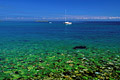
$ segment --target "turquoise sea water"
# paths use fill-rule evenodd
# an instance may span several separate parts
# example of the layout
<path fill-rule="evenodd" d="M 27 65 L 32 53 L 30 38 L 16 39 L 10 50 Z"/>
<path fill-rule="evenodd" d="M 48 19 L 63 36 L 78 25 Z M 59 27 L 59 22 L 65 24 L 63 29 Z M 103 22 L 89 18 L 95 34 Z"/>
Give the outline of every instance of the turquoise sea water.
<path fill-rule="evenodd" d="M 0 41 L 1 45 L 5 46 L 5 44 L 12 44 L 12 45 L 8 47 L 11 47 L 16 43 L 18 42 L 18 44 L 23 42 L 24 43 L 28 43 L 33 41 L 35 42 L 48 41 L 52 41 L 54 42 L 50 44 L 52 44 L 51 47 L 54 45 L 61 43 L 64 43 L 70 45 L 81 45 L 97 47 L 105 48 L 119 48 L 120 42 L 120 22 L 73 22 L 73 24 L 71 25 L 67 25 L 67 26 L 62 23 L 64 22 L 54 22 L 51 24 L 45 23 L 27 22 L 0 22 Z"/>
<path fill-rule="evenodd" d="M 91 54 L 89 54 L 90 51 L 95 50 L 100 50 L 102 51 L 98 51 L 99 53 L 110 56 L 108 55 L 110 54 L 104 54 L 107 53 L 103 51 L 110 51 L 110 52 L 113 56 L 115 52 L 116 53 L 115 56 L 119 56 L 120 50 L 120 22 L 103 22 L 105 21 L 99 22 L 73 22 L 73 24 L 71 25 L 66 25 L 62 23 L 64 22 L 54 22 L 51 24 L 47 23 L 31 22 L 24 21 L 20 22 L 15 21 L 11 21 L 7 22 L 0 22 L 0 62 L 1 68 L 0 74 L 1 74 L 3 75 L 1 79 L 10 79 L 5 76 L 8 76 L 8 74 L 14 78 L 15 79 L 21 78 L 19 77 L 21 76 L 26 79 L 29 77 L 22 76 L 24 75 L 21 73 L 16 75 L 12 75 L 14 72 L 13 66 L 11 71 L 11 65 L 14 64 L 14 68 L 16 64 L 19 72 L 21 70 L 21 68 L 18 68 L 18 65 L 26 65 L 24 59 L 29 59 L 28 62 L 30 61 L 34 61 L 34 59 L 38 59 L 38 57 L 43 58 L 45 58 L 41 56 L 38 54 L 44 54 L 45 57 L 49 57 L 47 56 L 49 52 L 50 56 L 56 56 L 55 53 L 71 53 L 73 56 L 74 52 L 74 49 L 72 49 L 76 46 L 85 46 L 88 48 L 88 52 L 83 50 L 83 53 L 81 49 L 81 51 L 84 55 L 84 51 L 89 57 L 91 57 Z M 97 58 L 98 56 L 98 54 L 97 51 L 95 55 L 94 53 L 92 56 L 92 58 L 94 54 Z M 30 65 L 27 66 L 28 70 L 29 70 Z M 50 60 L 53 58 L 50 57 L 48 58 L 51 58 Z M 57 59 L 59 57 L 58 55 Z M 5 74 L 2 74 L 4 72 Z M 21 61 L 20 63 L 18 62 Z M 14 63 L 9 63 L 12 62 Z M 30 60 L 29 58 L 30 56 Z"/>

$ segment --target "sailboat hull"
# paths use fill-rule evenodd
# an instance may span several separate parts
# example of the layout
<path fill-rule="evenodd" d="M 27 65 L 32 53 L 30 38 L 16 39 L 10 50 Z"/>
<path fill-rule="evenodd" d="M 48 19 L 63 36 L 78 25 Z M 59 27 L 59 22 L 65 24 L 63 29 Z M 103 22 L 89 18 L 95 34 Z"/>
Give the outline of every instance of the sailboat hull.
<path fill-rule="evenodd" d="M 72 22 L 64 22 L 64 24 L 72 24 Z"/>

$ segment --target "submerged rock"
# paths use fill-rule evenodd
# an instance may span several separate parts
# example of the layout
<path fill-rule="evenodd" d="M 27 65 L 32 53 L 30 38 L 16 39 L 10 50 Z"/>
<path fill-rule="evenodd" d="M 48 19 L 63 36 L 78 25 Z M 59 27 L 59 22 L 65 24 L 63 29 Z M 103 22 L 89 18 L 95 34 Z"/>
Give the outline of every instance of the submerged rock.
<path fill-rule="evenodd" d="M 17 71 L 15 71 L 15 74 L 19 74 L 19 72 Z"/>
<path fill-rule="evenodd" d="M 70 60 L 65 63 L 72 63 L 74 62 Z"/>
<path fill-rule="evenodd" d="M 58 52 L 57 54 L 62 54 Z"/>
<path fill-rule="evenodd" d="M 100 74 L 100 72 L 95 72 L 95 74 Z"/>
<path fill-rule="evenodd" d="M 5 58 L 0 58 L 0 61 L 5 60 Z"/>
<path fill-rule="evenodd" d="M 72 49 L 87 49 L 87 47 L 85 46 L 76 46 Z"/>

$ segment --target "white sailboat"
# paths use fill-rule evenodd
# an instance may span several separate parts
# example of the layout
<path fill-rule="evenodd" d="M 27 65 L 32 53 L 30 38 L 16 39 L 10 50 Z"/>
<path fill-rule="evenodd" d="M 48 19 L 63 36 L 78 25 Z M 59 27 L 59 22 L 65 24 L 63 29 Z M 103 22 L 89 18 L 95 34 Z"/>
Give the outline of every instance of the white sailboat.
<path fill-rule="evenodd" d="M 66 13 L 66 9 L 65 11 L 65 20 L 64 24 L 69 25 L 73 24 L 72 23 L 72 22 L 67 21 Z"/>
<path fill-rule="evenodd" d="M 51 24 L 53 22 L 48 22 Z"/>
<path fill-rule="evenodd" d="M 72 22 L 64 22 L 64 24 L 72 24 Z"/>

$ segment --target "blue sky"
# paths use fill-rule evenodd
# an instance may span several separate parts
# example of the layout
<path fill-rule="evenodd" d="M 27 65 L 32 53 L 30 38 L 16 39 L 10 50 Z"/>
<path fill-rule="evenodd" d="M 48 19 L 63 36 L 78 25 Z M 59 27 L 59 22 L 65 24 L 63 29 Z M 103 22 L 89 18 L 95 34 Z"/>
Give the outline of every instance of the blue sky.
<path fill-rule="evenodd" d="M 62 19 L 60 18 L 64 17 L 64 12 L 66 8 L 68 17 L 74 19 L 79 17 L 80 19 L 84 19 L 84 16 L 87 19 L 92 19 L 95 17 L 97 17 L 98 20 L 101 17 L 108 19 L 110 17 L 115 17 L 119 18 L 120 14 L 120 0 L 0 0 L 0 19 L 7 19 L 11 20 L 14 19 L 19 19 L 23 20 L 26 19 L 31 19 L 31 20 L 43 18 L 48 19 L 46 18 L 55 19 L 53 18 Z"/>

